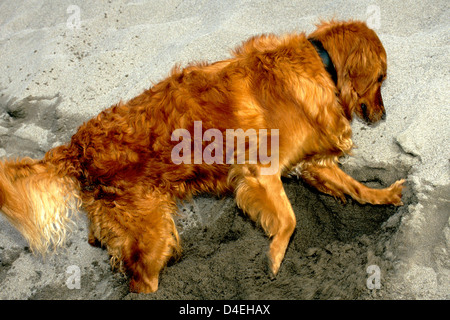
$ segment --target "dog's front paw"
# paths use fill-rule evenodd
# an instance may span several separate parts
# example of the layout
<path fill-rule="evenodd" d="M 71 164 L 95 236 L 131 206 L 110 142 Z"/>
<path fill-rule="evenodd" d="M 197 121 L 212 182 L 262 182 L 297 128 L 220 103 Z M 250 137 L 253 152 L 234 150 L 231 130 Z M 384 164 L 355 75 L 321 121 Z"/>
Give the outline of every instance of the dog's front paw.
<path fill-rule="evenodd" d="M 389 191 L 389 196 L 387 204 L 391 204 L 397 206 L 402 206 L 403 202 L 401 201 L 402 195 L 402 190 L 406 187 L 403 185 L 406 179 L 401 179 L 392 184 L 388 189 L 387 187 L 388 193 Z"/>

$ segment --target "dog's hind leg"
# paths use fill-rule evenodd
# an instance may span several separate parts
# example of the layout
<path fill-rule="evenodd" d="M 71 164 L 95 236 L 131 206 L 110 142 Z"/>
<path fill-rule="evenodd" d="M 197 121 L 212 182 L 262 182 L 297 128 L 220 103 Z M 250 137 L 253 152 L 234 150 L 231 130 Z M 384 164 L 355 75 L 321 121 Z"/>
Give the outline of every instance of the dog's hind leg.
<path fill-rule="evenodd" d="M 258 166 L 236 166 L 230 171 L 229 182 L 234 186 L 237 205 L 248 214 L 251 219 L 260 223 L 268 236 L 272 238 L 269 251 L 270 267 L 275 276 L 278 272 L 283 259 L 291 236 L 295 229 L 296 223 L 296 219 L 289 200 L 286 195 L 279 175 L 261 175 Z"/>
<path fill-rule="evenodd" d="M 105 190 L 97 194 L 97 200 L 93 195 L 83 194 L 83 200 L 91 223 L 89 239 L 90 243 L 99 240 L 102 245 L 106 246 L 111 256 L 112 265 L 124 271 L 131 277 L 130 288 L 132 292 L 147 293 L 157 291 L 159 274 L 170 258 L 180 252 L 179 237 L 172 216 L 176 211 L 175 202 L 168 196 L 157 192 L 149 193 L 143 193 L 132 188 L 124 192 Z"/>

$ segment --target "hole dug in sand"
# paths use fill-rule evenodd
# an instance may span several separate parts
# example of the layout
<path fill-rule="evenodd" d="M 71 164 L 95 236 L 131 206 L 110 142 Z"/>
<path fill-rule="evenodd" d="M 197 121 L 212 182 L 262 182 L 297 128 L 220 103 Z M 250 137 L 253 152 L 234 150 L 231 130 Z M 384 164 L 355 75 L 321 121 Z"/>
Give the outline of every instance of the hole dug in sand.
<path fill-rule="evenodd" d="M 167 267 L 161 275 L 159 290 L 145 299 L 366 299 L 383 297 L 383 288 L 389 287 L 389 273 L 393 267 L 393 255 L 386 248 L 386 243 L 395 232 L 408 205 L 416 201 L 410 187 L 404 188 L 404 207 L 361 205 L 350 199 L 344 204 L 309 187 L 300 180 L 284 179 L 284 187 L 297 216 L 297 225 L 278 275 L 273 279 L 269 273 L 266 253 L 270 242 L 260 227 L 251 222 L 236 206 L 230 197 L 219 200 L 208 197 L 197 197 L 190 203 L 184 204 L 178 224 L 181 233 L 183 252 L 181 259 Z M 398 165 L 383 169 L 360 168 L 350 172 L 355 178 L 374 188 L 383 188 L 400 178 L 408 177 L 409 167 Z M 380 267 L 380 289 L 370 290 L 367 286 L 367 278 L 371 275 L 366 271 L 369 264 Z M 140 298 L 133 294 L 131 298 Z"/>

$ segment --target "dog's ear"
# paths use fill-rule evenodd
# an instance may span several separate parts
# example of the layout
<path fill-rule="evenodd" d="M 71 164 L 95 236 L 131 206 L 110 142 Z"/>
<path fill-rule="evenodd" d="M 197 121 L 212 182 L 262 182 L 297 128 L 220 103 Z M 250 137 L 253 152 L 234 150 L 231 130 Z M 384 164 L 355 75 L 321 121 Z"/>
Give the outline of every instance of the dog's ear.
<path fill-rule="evenodd" d="M 343 104 L 346 117 L 351 120 L 358 104 L 359 96 L 362 95 L 371 84 L 371 78 L 367 69 L 367 60 L 362 50 L 353 45 L 353 47 L 345 60 L 343 60 L 343 67 L 340 68 L 342 71 L 339 77 L 338 83 L 340 84 L 340 97 Z"/>
<path fill-rule="evenodd" d="M 363 95 L 368 88 L 373 84 L 373 75 L 375 66 L 371 65 L 372 57 L 370 57 L 370 52 L 366 52 L 365 48 L 358 47 L 351 52 L 346 60 L 344 70 L 344 76 L 351 84 L 358 95 Z"/>

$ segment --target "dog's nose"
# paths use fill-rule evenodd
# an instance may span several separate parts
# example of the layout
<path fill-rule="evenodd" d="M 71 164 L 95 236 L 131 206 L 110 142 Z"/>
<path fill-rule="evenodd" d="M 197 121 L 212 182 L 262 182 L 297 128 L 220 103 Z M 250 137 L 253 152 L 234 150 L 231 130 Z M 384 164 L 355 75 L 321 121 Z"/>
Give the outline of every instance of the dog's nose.
<path fill-rule="evenodd" d="M 365 103 L 361 103 L 361 110 L 363 114 L 364 119 L 367 119 L 367 107 Z"/>
<path fill-rule="evenodd" d="M 383 113 L 381 117 L 381 120 L 385 120 L 386 118 L 386 112 L 387 111 L 383 110 Z"/>

